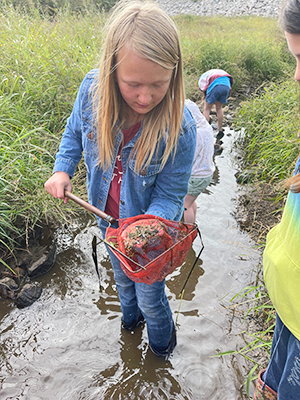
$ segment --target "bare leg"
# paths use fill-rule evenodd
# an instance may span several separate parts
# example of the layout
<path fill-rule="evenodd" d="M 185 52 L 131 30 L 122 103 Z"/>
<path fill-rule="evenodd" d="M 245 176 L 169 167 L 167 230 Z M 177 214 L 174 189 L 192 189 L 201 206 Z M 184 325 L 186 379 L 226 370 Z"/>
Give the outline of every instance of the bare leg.
<path fill-rule="evenodd" d="M 217 128 L 219 132 L 222 128 L 223 122 L 223 114 L 222 103 L 221 103 L 218 101 L 216 101 L 215 106 L 216 104 L 217 121 Z"/>
<path fill-rule="evenodd" d="M 184 212 L 184 222 L 187 223 L 195 223 L 196 219 L 197 206 L 195 201 L 197 197 L 187 194 L 184 201 L 184 208 L 186 209 Z"/>
<path fill-rule="evenodd" d="M 205 101 L 203 114 L 207 121 L 209 122 L 210 114 L 213 104 L 211 104 Z"/>

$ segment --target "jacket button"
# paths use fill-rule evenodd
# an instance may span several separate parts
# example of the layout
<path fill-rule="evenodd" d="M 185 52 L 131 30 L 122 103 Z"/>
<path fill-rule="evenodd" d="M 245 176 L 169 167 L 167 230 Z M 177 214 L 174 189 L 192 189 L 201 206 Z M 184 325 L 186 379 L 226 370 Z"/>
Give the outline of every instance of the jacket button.
<path fill-rule="evenodd" d="M 95 136 L 91 133 L 90 133 L 87 135 L 89 139 L 93 139 L 94 137 Z"/>
<path fill-rule="evenodd" d="M 144 168 L 143 170 L 141 170 L 140 174 L 143 176 L 145 176 L 147 172 Z"/>
<path fill-rule="evenodd" d="M 121 205 L 124 205 L 126 203 L 122 200 L 120 200 Z"/>

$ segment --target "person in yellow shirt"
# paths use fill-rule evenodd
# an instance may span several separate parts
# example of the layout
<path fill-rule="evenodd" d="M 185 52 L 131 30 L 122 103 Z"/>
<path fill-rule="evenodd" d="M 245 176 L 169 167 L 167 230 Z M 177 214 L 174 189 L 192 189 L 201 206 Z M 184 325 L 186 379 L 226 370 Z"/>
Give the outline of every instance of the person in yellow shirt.
<path fill-rule="evenodd" d="M 266 370 L 260 371 L 254 394 L 254 400 L 272 399 L 287 400 L 300 400 L 300 394 L 300 157 L 298 157 L 295 168 L 293 177 L 289 179 L 287 185 L 289 191 L 281 222 L 268 232 L 266 246 L 263 256 L 264 279 L 266 287 L 276 311 L 276 321 L 269 363 Z M 283 5 L 281 15 L 280 22 L 285 34 L 290 51 L 295 56 L 297 63 L 295 79 L 300 84 L 300 0 L 286 0 Z"/>

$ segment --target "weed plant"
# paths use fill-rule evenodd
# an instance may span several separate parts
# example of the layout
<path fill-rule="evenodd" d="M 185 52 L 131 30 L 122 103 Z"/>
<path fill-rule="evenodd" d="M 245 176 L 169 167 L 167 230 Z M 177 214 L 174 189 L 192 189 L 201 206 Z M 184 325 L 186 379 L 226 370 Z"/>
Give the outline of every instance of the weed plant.
<path fill-rule="evenodd" d="M 245 383 L 246 392 L 250 399 L 250 384 L 252 381 L 257 379 L 258 373 L 261 369 L 265 368 L 270 356 L 272 341 L 275 325 L 275 313 L 274 308 L 263 284 L 254 284 L 256 285 L 245 287 L 242 291 L 238 293 L 229 301 L 234 303 L 234 307 L 245 305 L 247 302 L 247 306 L 251 305 L 248 310 L 244 312 L 243 322 L 248 321 L 255 321 L 256 326 L 260 325 L 262 329 L 250 334 L 249 331 L 243 331 L 239 333 L 244 339 L 247 344 L 243 348 L 236 350 L 231 350 L 219 353 L 214 357 L 221 357 L 231 355 L 240 355 L 250 362 L 252 366 Z"/>

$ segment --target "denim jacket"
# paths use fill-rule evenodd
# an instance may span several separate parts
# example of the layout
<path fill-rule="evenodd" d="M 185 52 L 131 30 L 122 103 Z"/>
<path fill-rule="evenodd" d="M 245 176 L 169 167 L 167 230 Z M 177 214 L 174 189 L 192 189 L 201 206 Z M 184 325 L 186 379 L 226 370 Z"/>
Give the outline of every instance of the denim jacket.
<path fill-rule="evenodd" d="M 121 155 L 123 170 L 123 177 L 121 185 L 119 217 L 124 218 L 146 213 L 172 220 L 180 220 L 182 215 L 184 198 L 187 192 L 195 150 L 196 140 L 196 124 L 189 110 L 185 107 L 180 136 L 175 157 L 171 154 L 163 169 L 160 162 L 166 143 L 161 143 L 158 150 L 158 156 L 153 157 L 148 167 L 142 169 L 139 173 L 135 173 L 135 158 L 130 158 L 128 163 L 129 156 L 135 144 L 141 133 L 141 128 L 137 133 L 123 148 Z M 80 87 L 73 109 L 66 126 L 55 161 L 54 172 L 61 171 L 68 173 L 72 177 L 83 154 L 87 173 L 86 178 L 89 202 L 104 212 L 119 146 L 122 142 L 123 134 L 121 130 L 117 132 L 112 163 L 106 171 L 97 166 L 98 151 L 96 130 L 93 126 L 93 115 L 91 91 L 93 83 L 97 77 L 98 71 L 93 69 L 85 77 Z M 102 221 L 97 217 L 100 227 Z"/>

